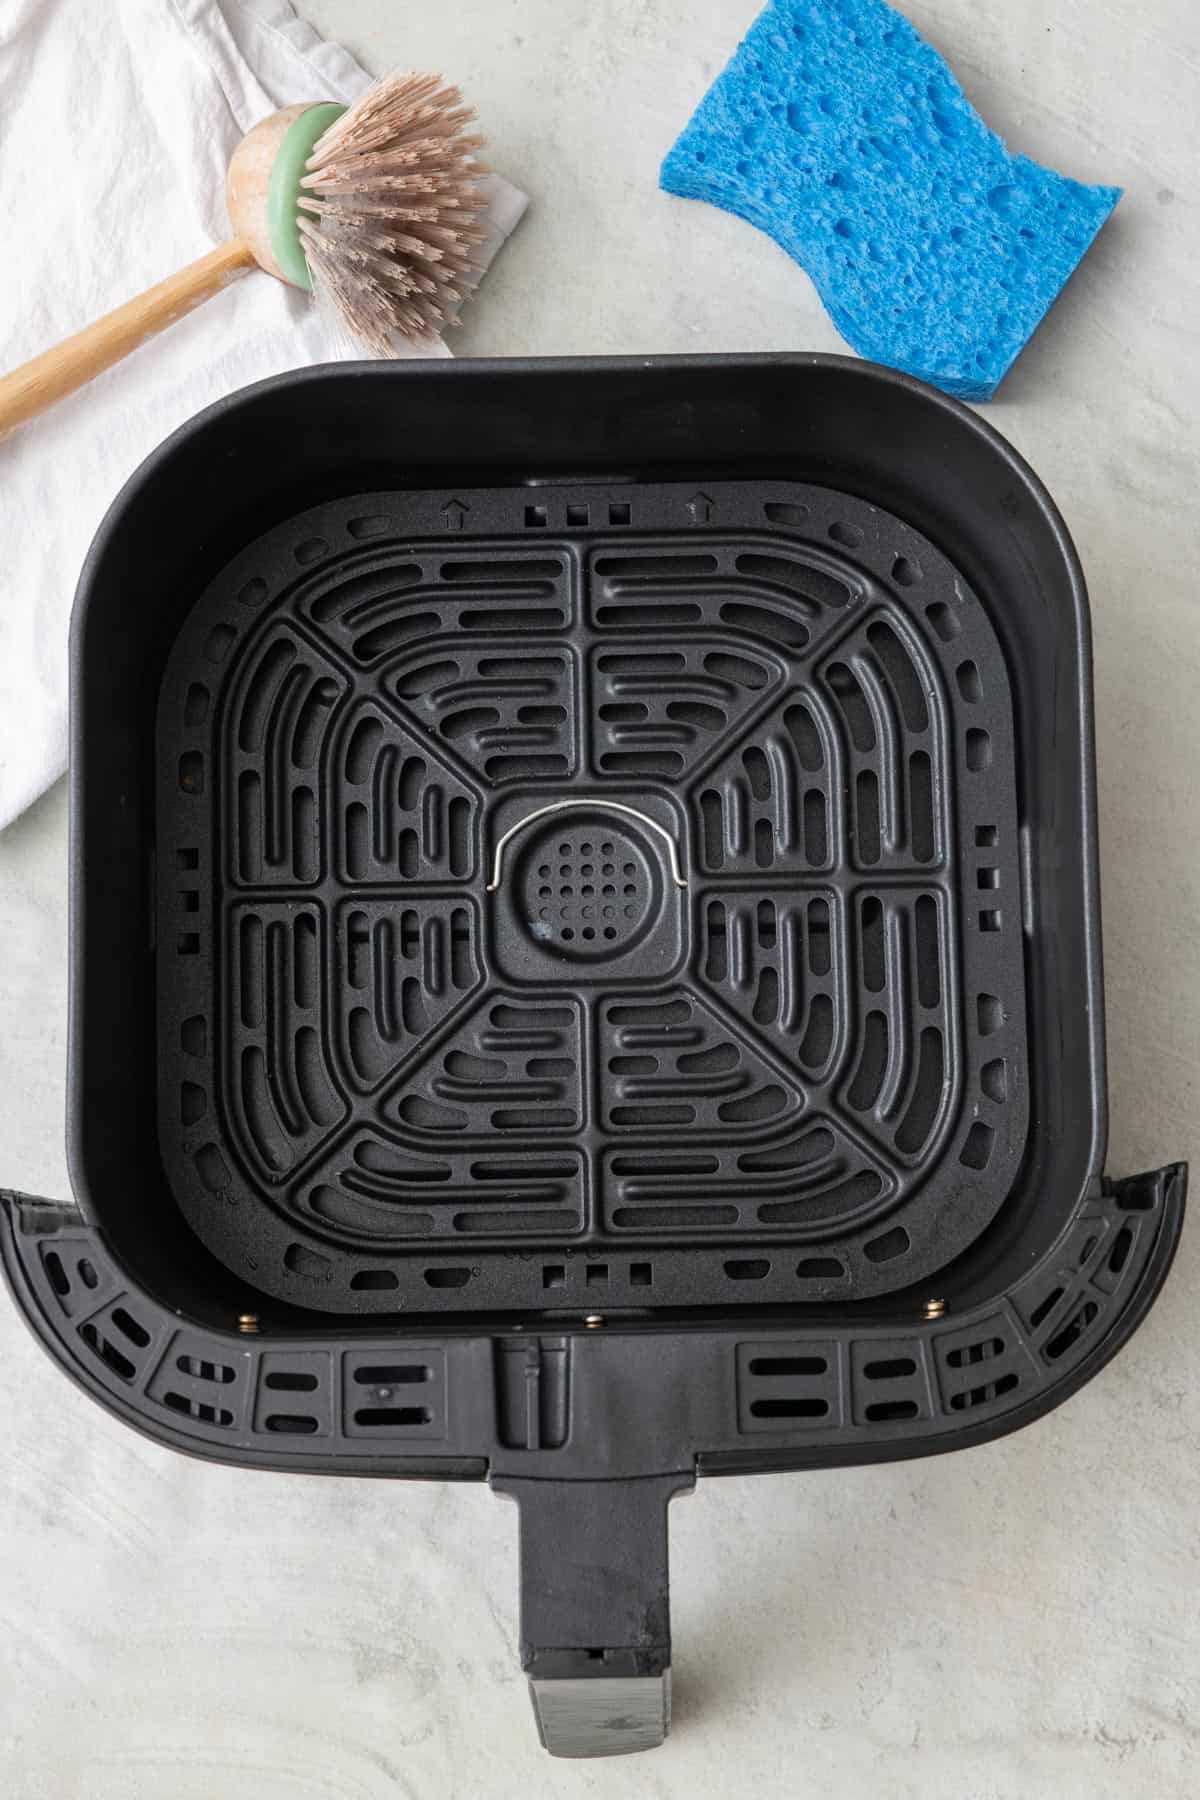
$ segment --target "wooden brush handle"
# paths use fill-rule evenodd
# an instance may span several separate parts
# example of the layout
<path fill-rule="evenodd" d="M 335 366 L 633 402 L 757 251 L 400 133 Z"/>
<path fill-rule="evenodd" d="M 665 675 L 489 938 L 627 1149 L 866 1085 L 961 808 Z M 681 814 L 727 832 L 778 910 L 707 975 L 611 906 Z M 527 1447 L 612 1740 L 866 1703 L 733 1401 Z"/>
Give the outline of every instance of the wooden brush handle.
<path fill-rule="evenodd" d="M 128 355 L 144 341 L 172 324 L 257 265 L 252 249 L 240 239 L 232 239 L 0 379 L 0 434 L 44 411 Z"/>

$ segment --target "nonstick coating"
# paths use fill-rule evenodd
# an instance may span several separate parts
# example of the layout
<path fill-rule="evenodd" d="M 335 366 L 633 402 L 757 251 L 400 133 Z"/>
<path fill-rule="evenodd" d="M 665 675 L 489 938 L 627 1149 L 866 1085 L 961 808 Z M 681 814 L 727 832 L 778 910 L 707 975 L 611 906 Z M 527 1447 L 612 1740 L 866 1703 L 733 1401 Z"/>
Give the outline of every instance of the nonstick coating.
<path fill-rule="evenodd" d="M 956 1302 L 984 1301 L 1006 1289 L 1044 1255 L 1093 1189 L 1104 1165 L 1103 995 L 1100 983 L 1087 603 L 1072 547 L 1047 496 L 1022 461 L 974 415 L 921 385 L 843 358 L 781 357 L 426 365 L 361 365 L 308 371 L 245 392 L 175 435 L 132 480 L 100 533 L 85 570 L 73 626 L 73 1025 L 69 1107 L 72 1180 L 87 1217 L 99 1220 L 132 1276 L 196 1316 L 229 1317 L 271 1297 L 273 1316 L 511 1317 L 517 1269 L 525 1269 L 522 1310 L 552 1316 L 617 1305 L 629 1318 L 796 1306 L 830 1318 L 848 1305 L 909 1316 L 937 1268 L 939 1289 Z M 286 1131 L 261 1130 L 257 1150 L 236 1067 L 268 1054 L 260 1025 L 238 1025 L 227 989 L 231 946 L 214 987 L 209 932 L 225 929 L 237 889 L 231 835 L 236 810 L 213 817 L 215 793 L 226 796 L 230 773 L 253 771 L 229 761 L 225 683 L 249 679 L 271 618 L 307 631 L 304 654 L 338 687 L 339 725 L 389 658 L 425 660 L 419 642 L 357 662 L 338 625 L 301 622 L 303 587 L 348 558 L 397 557 L 414 544 L 447 562 L 476 562 L 489 535 L 504 557 L 555 561 L 570 568 L 571 604 L 618 610 L 547 634 L 569 649 L 576 625 L 614 645 L 656 636 L 663 652 L 690 655 L 682 619 L 665 631 L 618 625 L 627 603 L 646 605 L 645 593 L 601 595 L 612 579 L 579 558 L 670 554 L 714 555 L 723 597 L 690 594 L 671 604 L 751 606 L 751 612 L 714 620 L 717 636 L 737 639 L 767 666 L 789 667 L 787 649 L 745 629 L 757 600 L 733 589 L 754 586 L 762 564 L 733 565 L 800 549 L 834 579 L 868 579 L 884 598 L 880 622 L 912 626 L 916 669 L 928 666 L 936 728 L 950 732 L 941 764 L 959 809 L 971 788 L 995 794 L 986 816 L 946 812 L 950 863 L 932 870 L 929 895 L 947 900 L 949 929 L 959 932 L 948 948 L 944 1070 L 955 1091 L 931 1143 L 904 1152 L 899 1132 L 909 1089 L 895 1083 L 878 1108 L 854 1109 L 849 1100 L 868 1012 L 900 1005 L 910 1054 L 916 1020 L 885 962 L 884 1006 L 852 964 L 849 930 L 832 966 L 842 984 L 836 1005 L 856 1044 L 835 1057 L 844 1085 L 822 1085 L 799 1055 L 805 1040 L 753 1015 L 770 1009 L 770 981 L 759 982 L 778 946 L 759 941 L 758 900 L 827 883 L 840 908 L 896 872 L 881 864 L 859 868 L 849 828 L 874 751 L 855 749 L 829 789 L 828 772 L 804 771 L 810 809 L 827 781 L 829 867 L 799 864 L 781 874 L 757 863 L 772 803 L 756 799 L 762 765 L 738 766 L 744 735 L 757 729 L 753 707 L 730 719 L 715 757 L 700 748 L 703 714 L 647 720 L 659 730 L 648 742 L 615 737 L 638 722 L 621 716 L 600 721 L 599 706 L 630 706 L 630 700 L 580 688 L 579 718 L 523 720 L 523 755 L 563 757 L 555 735 L 567 723 L 596 737 L 569 754 L 596 760 L 516 774 L 502 737 L 492 748 L 472 749 L 472 725 L 448 740 L 429 711 L 435 695 L 384 696 L 389 722 L 412 715 L 413 727 L 438 743 L 430 765 L 477 805 L 472 828 L 477 858 L 494 853 L 495 827 L 553 798 L 565 778 L 567 789 L 625 795 L 664 828 L 673 819 L 686 857 L 704 857 L 704 810 L 697 780 L 719 803 L 744 791 L 754 819 L 744 869 L 695 871 L 697 895 L 722 884 L 755 904 L 726 918 L 726 943 L 741 943 L 763 964 L 747 989 L 705 977 L 710 918 L 690 889 L 683 925 L 661 897 L 668 876 L 655 832 L 638 824 L 639 850 L 631 859 L 649 886 L 622 953 L 653 960 L 649 975 L 663 986 L 673 953 L 741 1057 L 786 1075 L 783 1117 L 714 1120 L 717 1107 L 747 1097 L 703 1092 L 732 1072 L 693 1067 L 685 1071 L 694 1096 L 648 1094 L 635 1088 L 662 1072 L 607 1070 L 614 1106 L 696 1106 L 690 1124 L 624 1114 L 597 1129 L 591 1122 L 571 1150 L 580 1179 L 555 1174 L 543 1200 L 500 1202 L 489 1198 L 503 1183 L 472 1180 L 483 1204 L 430 1202 L 409 1209 L 432 1220 L 382 1243 L 368 1208 L 331 1224 L 308 1199 L 322 1157 L 332 1178 L 322 1185 L 345 1192 L 344 1176 L 366 1173 L 354 1162 L 352 1139 L 404 1079 L 405 1044 L 380 1040 L 372 1057 L 368 1026 L 335 1007 L 336 936 L 317 956 L 328 993 L 314 1041 L 336 1058 L 334 1104 L 348 1111 L 318 1143 L 321 1120 L 308 1142 L 300 1113 L 289 1104 Z M 549 883 L 526 864 L 536 825 L 516 834 L 502 888 L 492 897 L 474 863 L 464 892 L 478 919 L 481 975 L 528 1004 L 546 975 L 546 944 L 514 926 L 501 950 L 491 922 L 520 902 L 551 906 L 556 953 L 593 1017 L 609 941 L 561 938 L 561 929 L 583 928 L 560 911 L 573 897 L 535 892 Z M 857 1246 L 849 1207 L 837 1219 L 843 1250 L 801 1243 L 810 1228 L 820 1237 L 819 1199 L 803 1184 L 818 1173 L 739 1165 L 782 1148 L 792 1120 L 829 1118 L 846 1139 L 847 1181 L 881 1157 L 906 1185 L 891 1213 L 864 1192 L 862 1232 Z M 278 530 L 279 553 L 292 571 L 295 604 L 275 592 L 255 606 L 226 594 L 232 636 L 204 648 L 188 636 L 206 603 L 202 598 L 239 561 L 254 575 L 253 549 Z M 647 1195 L 645 1169 L 615 1167 L 627 1144 L 641 1160 L 673 1157 L 702 1130 L 706 1219 L 717 1206 L 740 1208 L 710 1235 L 694 1219 L 651 1208 L 687 1205 L 683 1182 L 658 1163 L 656 1198 Z M 326 857 L 307 889 L 323 906 L 360 894 L 371 956 L 385 889 L 373 868 L 333 862 L 334 815 L 322 819 Z M 187 723 L 187 688 L 179 695 L 172 757 L 159 757 L 155 720 L 170 656 L 211 692 L 207 721 Z M 205 1250 L 215 1228 L 212 1194 L 201 1197 L 196 1155 L 210 1143 L 229 1167 L 230 1186 L 209 1157 L 216 1191 L 249 1198 L 224 1228 L 244 1241 L 241 1259 Z M 438 1192 L 458 1186 L 468 1143 L 394 1116 L 391 1129 L 415 1134 L 405 1154 L 450 1168 Z M 795 488 L 842 496 L 862 544 L 829 535 L 836 517 L 795 519 Z M 441 583 L 425 610 L 437 616 L 437 637 L 457 640 L 465 656 L 479 635 L 442 610 L 471 584 Z M 498 1237 L 476 1227 L 543 1210 L 583 1220 L 594 1240 L 557 1225 Z M 185 800 L 202 831 L 208 821 L 216 860 L 205 867 L 169 866 L 174 851 L 200 853 L 201 839 L 172 832 Z M 844 744 L 854 744 L 844 700 L 819 674 L 820 650 L 794 680 L 822 694 Z M 315 530 L 296 538 L 296 521 L 306 512 L 344 505 L 347 535 L 324 549 Z M 179 758 L 223 733 L 202 795 L 180 787 Z M 598 1120 L 602 1102 L 597 1040 L 580 1047 L 579 1102 Z M 167 1029 L 159 1010 L 185 967 L 195 971 L 196 1002 Z M 470 1103 L 471 1163 L 500 1154 L 491 1121 Z M 294 1242 L 315 1256 L 334 1251 L 334 1285 L 282 1259 Z M 910 1234 L 895 1264 L 864 1254 L 894 1223 Z M 487 997 L 430 1027 L 431 1059 Z M 967 605 L 948 594 L 932 618 L 918 599 L 956 575 Z M 979 617 L 979 638 L 942 639 L 937 623 Z M 376 546 L 349 533 L 349 520 L 390 519 Z M 995 1045 L 985 1059 L 978 1032 L 1001 1024 L 1019 1048 Z M 920 747 L 888 729 L 892 769 Z M 175 810 L 159 837 L 158 788 L 169 779 Z M 980 1132 L 962 1162 L 975 1123 L 996 1131 L 982 1170 L 969 1159 L 984 1154 Z M 245 894 L 268 907 L 282 869 Z M 352 1033 L 366 1056 L 357 1084 L 348 1061 Z M 207 1006 L 222 1003 L 190 1072 Z M 533 609 L 557 605 L 564 590 L 554 577 Z M 299 770 L 278 775 L 303 813 Z M 394 1274 L 412 1289 L 349 1285 Z M 542 1154 L 540 1132 L 521 1139 L 521 1159 Z M 802 1221 L 762 1214 L 799 1200 Z M 659 1056 L 659 1048 L 615 1048 L 612 1057 Z M 460 1292 L 440 1264 L 472 1271 Z M 379 1214 L 395 1224 L 405 1209 L 389 1199 Z M 808 1000 L 827 978 L 808 965 Z M 289 1168 L 268 1166 L 270 1152 L 291 1152 Z M 993 977 L 970 958 L 1002 957 Z M 661 512 L 637 512 L 653 488 Z M 945 1175 L 941 1204 L 922 1202 Z M 565 1063 L 573 1052 L 546 1051 L 543 1062 Z M 541 1083 L 567 1081 L 566 1073 L 540 1070 Z M 913 905 L 928 866 L 917 861 Z M 386 496 L 392 515 L 361 496 Z M 868 913 L 866 944 L 881 936 Z M 180 941 L 210 946 L 178 955 Z M 845 1279 L 820 1264 L 846 1263 Z M 629 572 L 617 573 L 615 587 L 628 588 Z"/>
<path fill-rule="evenodd" d="M 1006 1200 L 1026 1142 L 1028 1099 L 1013 726 L 1007 672 L 994 628 L 964 577 L 929 540 L 877 506 L 814 484 L 569 485 L 532 499 L 528 489 L 369 493 L 303 512 L 246 547 L 189 613 L 168 660 L 157 714 L 159 1135 L 174 1191 L 193 1229 L 225 1264 L 271 1294 L 330 1310 L 567 1306 L 580 1288 L 604 1309 L 744 1300 L 846 1300 L 898 1290 L 944 1266 L 975 1239 Z"/>

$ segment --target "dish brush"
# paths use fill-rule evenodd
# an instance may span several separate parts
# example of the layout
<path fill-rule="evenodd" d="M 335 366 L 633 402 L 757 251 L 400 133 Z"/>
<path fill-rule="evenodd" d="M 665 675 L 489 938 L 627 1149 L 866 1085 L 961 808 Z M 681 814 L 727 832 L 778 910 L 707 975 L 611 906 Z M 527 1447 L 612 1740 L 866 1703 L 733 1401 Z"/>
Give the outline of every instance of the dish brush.
<path fill-rule="evenodd" d="M 435 334 L 452 321 L 479 276 L 476 249 L 486 235 L 479 218 L 487 203 L 479 185 L 486 168 L 474 156 L 484 140 L 464 130 L 476 114 L 437 73 L 403 73 L 381 80 L 351 106 L 323 103 L 289 106 L 265 118 L 244 137 L 230 162 L 226 201 L 233 233 L 229 241 L 0 379 L 0 433 L 39 414 L 238 279 L 257 268 L 329 302 L 354 338 L 373 354 L 394 354 L 400 341 Z"/>

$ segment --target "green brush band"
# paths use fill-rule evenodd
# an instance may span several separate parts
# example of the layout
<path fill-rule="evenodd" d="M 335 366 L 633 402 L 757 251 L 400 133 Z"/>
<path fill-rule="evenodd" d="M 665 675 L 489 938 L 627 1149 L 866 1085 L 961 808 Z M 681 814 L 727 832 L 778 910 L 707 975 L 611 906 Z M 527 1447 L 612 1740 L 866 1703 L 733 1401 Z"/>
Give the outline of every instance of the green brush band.
<path fill-rule="evenodd" d="M 298 223 L 298 205 L 301 181 L 308 161 L 318 140 L 348 108 L 338 103 L 323 103 L 311 106 L 295 119 L 283 137 L 270 174 L 267 197 L 267 224 L 272 252 L 285 278 L 300 289 L 311 290 L 312 281 L 303 249 Z"/>

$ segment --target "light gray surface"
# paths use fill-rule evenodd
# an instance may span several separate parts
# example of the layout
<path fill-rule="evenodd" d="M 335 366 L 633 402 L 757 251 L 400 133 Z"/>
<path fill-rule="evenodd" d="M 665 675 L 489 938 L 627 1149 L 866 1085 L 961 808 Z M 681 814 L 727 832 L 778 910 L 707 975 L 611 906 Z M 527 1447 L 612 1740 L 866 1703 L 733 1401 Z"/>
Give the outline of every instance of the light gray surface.
<path fill-rule="evenodd" d="M 538 1748 L 515 1653 L 516 1513 L 477 1487 L 413 1486 L 234 1473 L 173 1457 L 113 1422 L 62 1380 L 0 1302 L 0 1790 L 18 1800 L 388 1800 L 393 1796 L 772 1795 L 938 1800 L 1190 1800 L 1200 1791 L 1197 1232 L 1192 1226 L 1163 1299 L 1119 1362 L 1056 1414 L 1000 1445 L 916 1465 L 707 1483 L 671 1509 L 675 1638 L 674 1734 L 664 1749 L 619 1763 L 552 1764 Z M 1013 145 L 1080 178 L 1124 183 L 1128 196 L 988 415 L 1032 460 L 1062 505 L 1086 564 L 1094 606 L 1112 1123 L 1110 1167 L 1119 1173 L 1194 1154 L 1200 997 L 1195 769 L 1200 748 L 1200 604 L 1197 597 L 1200 269 L 1195 149 L 1200 27 L 1192 0 L 915 0 L 905 10 L 951 58 L 970 95 Z M 458 339 L 461 354 L 841 347 L 803 274 L 741 222 L 655 191 L 659 157 L 754 12 L 751 0 L 300 0 L 304 14 L 378 70 L 409 63 L 450 70 L 479 103 L 495 164 L 531 191 L 533 206 Z M 65 795 L 60 788 L 0 840 L 0 1183 L 65 1192 L 62 1134 L 65 1027 Z"/>

